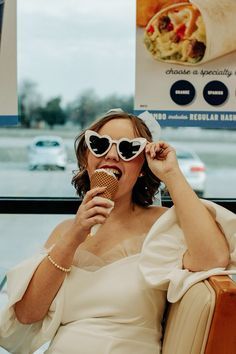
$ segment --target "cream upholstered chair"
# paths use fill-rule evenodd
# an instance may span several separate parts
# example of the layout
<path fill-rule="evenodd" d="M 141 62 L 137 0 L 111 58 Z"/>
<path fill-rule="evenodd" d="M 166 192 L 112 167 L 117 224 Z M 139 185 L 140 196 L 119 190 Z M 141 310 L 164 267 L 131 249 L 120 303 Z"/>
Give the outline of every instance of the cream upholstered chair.
<path fill-rule="evenodd" d="M 162 354 L 236 354 L 236 284 L 229 276 L 213 276 L 208 279 L 200 282 L 191 287 L 181 299 L 176 303 L 168 305 L 167 312 L 165 318 Z"/>

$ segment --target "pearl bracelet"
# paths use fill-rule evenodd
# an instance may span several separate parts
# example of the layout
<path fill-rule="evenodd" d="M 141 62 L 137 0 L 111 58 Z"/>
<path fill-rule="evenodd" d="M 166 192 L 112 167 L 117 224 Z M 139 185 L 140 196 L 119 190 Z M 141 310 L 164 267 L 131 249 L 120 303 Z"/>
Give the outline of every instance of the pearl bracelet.
<path fill-rule="evenodd" d="M 50 262 L 58 269 L 64 272 L 69 273 L 71 271 L 71 267 L 67 268 L 65 268 L 59 265 L 53 260 L 49 254 L 48 253 L 47 257 Z"/>

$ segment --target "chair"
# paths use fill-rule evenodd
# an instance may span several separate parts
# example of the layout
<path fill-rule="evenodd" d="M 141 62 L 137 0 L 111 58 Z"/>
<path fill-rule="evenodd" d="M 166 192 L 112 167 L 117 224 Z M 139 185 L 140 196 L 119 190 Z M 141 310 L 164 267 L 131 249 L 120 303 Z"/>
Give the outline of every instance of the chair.
<path fill-rule="evenodd" d="M 236 354 L 236 284 L 229 276 L 213 276 L 192 286 L 178 302 L 173 304 L 168 304 L 165 320 L 163 342 L 163 349 L 162 354 Z"/>

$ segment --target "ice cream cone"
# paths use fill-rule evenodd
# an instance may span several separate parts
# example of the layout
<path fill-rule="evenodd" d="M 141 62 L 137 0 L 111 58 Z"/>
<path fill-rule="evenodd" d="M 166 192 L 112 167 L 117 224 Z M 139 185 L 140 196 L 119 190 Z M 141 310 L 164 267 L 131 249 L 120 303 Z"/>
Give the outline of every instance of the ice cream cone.
<path fill-rule="evenodd" d="M 113 200 L 118 188 L 118 181 L 114 173 L 111 172 L 104 169 L 97 169 L 92 175 L 90 181 L 90 183 L 91 189 L 97 187 L 101 187 L 105 186 L 107 187 L 105 191 L 99 194 L 100 197 L 103 197 L 113 201 Z M 101 225 L 99 224 L 95 224 L 91 229 L 91 233 L 90 231 L 91 236 L 94 236 L 98 230 Z M 110 213 L 114 206 L 114 202 L 113 205 L 108 209 Z"/>
<path fill-rule="evenodd" d="M 103 193 L 99 194 L 99 196 L 113 200 L 114 196 L 117 191 L 118 187 L 118 181 L 114 174 L 114 173 L 108 171 L 104 169 L 97 169 L 93 174 L 90 181 L 91 189 L 97 187 L 101 187 L 105 186 L 107 187 L 105 191 Z"/>

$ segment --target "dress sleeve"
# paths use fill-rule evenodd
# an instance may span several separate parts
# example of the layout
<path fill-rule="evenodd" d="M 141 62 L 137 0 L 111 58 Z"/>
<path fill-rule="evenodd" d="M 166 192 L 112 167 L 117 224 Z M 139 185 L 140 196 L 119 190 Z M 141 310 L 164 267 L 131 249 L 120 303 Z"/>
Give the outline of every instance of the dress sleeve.
<path fill-rule="evenodd" d="M 215 219 L 225 236 L 229 245 L 230 255 L 230 262 L 227 268 L 216 268 L 205 271 L 193 272 L 183 268 L 183 256 L 187 249 L 187 247 L 183 233 L 178 222 L 174 206 L 161 216 L 153 226 L 150 231 L 145 240 L 143 246 L 140 259 L 139 268 L 147 284 L 152 287 L 167 291 L 167 299 L 171 302 L 177 302 L 192 285 L 213 275 L 236 274 L 236 215 L 224 208 L 212 202 L 201 200 Z"/>
<path fill-rule="evenodd" d="M 6 307 L 1 310 L 0 315 L 0 345 L 11 353 L 22 354 L 28 354 L 32 353 L 46 342 L 50 341 L 55 334 L 60 324 L 61 320 L 64 297 L 64 282 L 59 291 L 54 299 L 46 316 L 43 320 L 32 324 L 21 324 L 16 318 L 13 305 L 22 298 L 35 271 L 46 255 L 46 251 L 21 263 L 7 273 L 7 289 L 9 301 Z"/>

